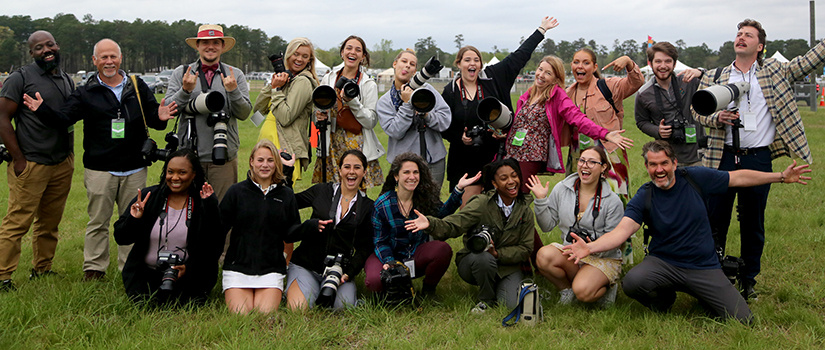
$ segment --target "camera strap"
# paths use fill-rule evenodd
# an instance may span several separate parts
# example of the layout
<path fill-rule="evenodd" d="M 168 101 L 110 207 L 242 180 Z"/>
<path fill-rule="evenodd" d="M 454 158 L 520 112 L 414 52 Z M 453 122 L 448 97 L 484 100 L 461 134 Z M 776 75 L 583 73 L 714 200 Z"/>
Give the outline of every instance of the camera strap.
<path fill-rule="evenodd" d="M 158 234 L 158 253 L 162 251 L 164 247 L 167 247 L 169 234 L 177 225 L 182 214 L 178 217 L 178 221 L 170 228 L 165 232 L 165 236 L 162 236 L 164 232 L 163 231 L 164 222 L 167 222 L 167 226 L 169 226 L 167 221 L 168 217 L 168 206 L 169 198 L 167 197 L 163 204 L 162 209 L 158 217 L 159 218 L 158 223 L 159 227 Z M 185 221 L 186 228 L 189 228 L 193 209 L 193 201 L 191 196 L 187 196 L 187 199 L 184 208 L 187 217 Z M 186 253 L 185 249 L 180 247 L 174 247 L 183 252 L 185 261 Z"/>
<path fill-rule="evenodd" d="M 599 180 L 596 192 L 593 197 L 594 201 L 592 211 L 593 223 L 592 227 L 595 239 L 596 230 L 595 221 L 599 215 L 601 204 L 601 197 L 602 185 L 601 180 Z M 576 227 L 580 227 L 579 223 L 581 219 L 579 216 L 579 208 L 580 204 L 579 197 L 579 192 L 581 180 L 577 178 L 574 184 L 575 201 L 574 214 L 575 221 L 571 228 Z"/>
<path fill-rule="evenodd" d="M 677 112 L 676 118 L 677 118 L 685 125 L 692 125 L 683 113 L 683 109 L 682 98 L 684 94 L 678 82 L 678 79 L 675 74 L 671 74 L 671 86 L 674 92 L 675 103 L 666 98 L 665 99 L 671 107 L 675 107 Z M 663 119 L 665 118 L 664 112 L 665 108 L 662 99 L 662 87 L 654 88 L 654 94 L 656 102 Z"/>
<path fill-rule="evenodd" d="M 136 77 L 134 75 L 130 75 L 131 80 L 135 91 L 136 97 L 138 101 L 145 128 L 146 133 L 147 137 L 150 137 L 148 127 L 146 120 L 141 98 L 139 92 L 137 81 Z"/>
<path fill-rule="evenodd" d="M 357 220 L 357 207 L 359 203 L 357 198 L 358 194 L 357 192 L 354 198 L 356 202 L 343 218 L 337 221 L 337 209 L 340 204 L 342 194 L 341 185 L 336 188 L 334 183 L 333 188 L 334 192 L 331 205 L 328 213 L 329 217 L 333 219 L 333 231 L 341 221 L 349 215 L 353 215 L 353 219 Z M 354 255 L 355 245 L 357 234 L 358 223 L 356 221 L 352 239 L 350 243 L 350 247 L 349 256 L 351 257 Z M 326 251 L 328 255 L 330 251 L 330 241 L 335 238 L 333 234 L 327 237 L 325 252 Z"/>

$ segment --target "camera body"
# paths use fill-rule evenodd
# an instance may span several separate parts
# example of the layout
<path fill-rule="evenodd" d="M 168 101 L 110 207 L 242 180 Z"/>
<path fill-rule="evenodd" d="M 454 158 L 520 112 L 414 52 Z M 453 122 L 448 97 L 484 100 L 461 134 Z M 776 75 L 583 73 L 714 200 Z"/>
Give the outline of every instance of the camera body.
<path fill-rule="evenodd" d="M 475 125 L 468 129 L 465 133 L 467 137 L 472 139 L 472 146 L 479 147 L 483 145 L 483 136 L 486 130 L 483 126 L 479 125 Z"/>
<path fill-rule="evenodd" d="M 667 124 L 671 126 L 671 132 L 670 141 L 675 144 L 682 144 L 686 143 L 685 123 L 684 123 L 678 119 L 674 119 Z"/>
<path fill-rule="evenodd" d="M 358 84 L 355 80 L 347 78 L 342 76 L 342 77 L 338 79 L 335 85 L 335 88 L 343 91 L 345 96 L 350 99 L 353 99 L 359 96 L 360 92 L 360 88 Z"/>
<path fill-rule="evenodd" d="M 164 160 L 168 158 L 168 156 L 176 150 L 179 144 L 178 136 L 173 132 L 168 132 L 165 136 L 166 147 L 162 149 L 159 149 L 157 144 L 152 138 L 148 138 L 144 142 L 141 148 L 141 154 L 144 160 L 150 163 L 160 160 Z"/>
<path fill-rule="evenodd" d="M 315 303 L 321 307 L 332 308 L 336 297 L 338 288 L 342 283 L 341 279 L 343 275 L 343 268 L 348 262 L 346 258 L 340 253 L 334 256 L 332 255 L 327 255 L 324 261 L 325 268 L 322 280 L 320 291 Z"/>
<path fill-rule="evenodd" d="M 160 288 L 161 291 L 171 291 L 174 289 L 174 285 L 178 278 L 178 271 L 172 267 L 183 264 L 183 259 L 177 254 L 167 251 L 161 251 L 158 253 L 157 264 L 157 269 L 163 272 Z"/>
<path fill-rule="evenodd" d="M 480 253 L 488 250 L 491 245 L 495 241 L 494 238 L 498 235 L 498 231 L 496 228 L 485 225 L 480 225 L 469 233 L 469 237 L 465 243 L 465 247 L 472 253 Z"/>
<path fill-rule="evenodd" d="M 569 232 L 567 234 L 565 238 L 566 241 L 571 243 L 575 241 L 576 240 L 572 237 L 571 233 L 575 234 L 581 238 L 586 242 L 590 242 L 596 240 L 595 235 L 592 235 L 585 230 L 584 230 L 580 228 L 571 228 Z"/>
<path fill-rule="evenodd" d="M 389 268 L 380 272 L 381 283 L 386 293 L 386 301 L 393 303 L 399 303 L 412 300 L 415 296 L 415 292 L 412 284 L 412 280 L 409 269 L 405 264 L 397 260 L 395 263 L 391 264 Z"/>
<path fill-rule="evenodd" d="M 11 164 L 11 163 L 13 159 L 8 150 L 5 146 L 4 144 L 0 143 L 0 164 L 4 163 L 3 162 L 3 161 L 7 162 Z"/>
<path fill-rule="evenodd" d="M 274 54 L 269 56 L 273 70 L 276 74 L 285 72 L 289 74 L 289 79 L 292 79 L 294 76 L 291 71 L 287 70 L 284 65 L 285 60 L 282 52 L 281 54 Z"/>
<path fill-rule="evenodd" d="M 741 270 L 744 265 L 744 261 L 741 258 L 729 255 L 724 255 L 726 256 L 720 258 L 720 263 L 723 272 L 730 282 L 735 285 L 738 280 L 741 280 Z"/>

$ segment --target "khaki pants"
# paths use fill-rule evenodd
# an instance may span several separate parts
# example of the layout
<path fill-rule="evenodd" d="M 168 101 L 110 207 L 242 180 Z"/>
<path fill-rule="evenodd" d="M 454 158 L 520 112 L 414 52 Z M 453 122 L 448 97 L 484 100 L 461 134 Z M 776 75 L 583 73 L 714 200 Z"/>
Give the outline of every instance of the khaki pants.
<path fill-rule="evenodd" d="M 84 247 L 84 258 L 83 271 L 92 270 L 106 272 L 109 264 L 109 229 L 114 207 L 117 203 L 117 215 L 127 210 L 130 202 L 137 194 L 137 190 L 146 188 L 147 169 L 143 168 L 137 173 L 126 176 L 115 176 L 105 171 L 93 170 L 86 168 L 84 178 L 88 201 L 87 211 L 89 216 L 89 221 L 86 228 Z M 131 249 L 131 245 L 118 246 L 118 268 L 121 272 Z"/>
<path fill-rule="evenodd" d="M 207 182 L 212 186 L 219 201 L 221 201 L 229 188 L 233 185 L 238 182 L 238 159 L 237 156 L 234 160 L 228 161 L 223 165 L 216 165 L 210 162 L 203 162 L 202 165 L 204 169 Z"/>
<path fill-rule="evenodd" d="M 73 170 L 73 154 L 57 165 L 43 165 L 29 161 L 20 176 L 15 176 L 13 166 L 7 167 L 7 176 L 9 187 L 8 210 L 0 225 L 0 280 L 10 279 L 12 274 L 17 268 L 21 251 L 21 238 L 32 228 L 33 269 L 39 272 L 50 270 L 55 253 L 58 239 L 58 226 L 61 220 L 71 185 Z"/>

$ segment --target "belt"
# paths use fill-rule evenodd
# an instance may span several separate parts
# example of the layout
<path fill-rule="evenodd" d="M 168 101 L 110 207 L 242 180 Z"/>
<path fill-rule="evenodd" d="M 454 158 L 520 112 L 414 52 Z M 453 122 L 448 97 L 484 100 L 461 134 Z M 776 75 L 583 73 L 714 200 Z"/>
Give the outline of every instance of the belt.
<path fill-rule="evenodd" d="M 725 145 L 724 147 L 724 151 L 727 152 L 734 154 L 741 155 L 754 155 L 757 153 L 764 151 L 770 151 L 769 147 L 767 146 L 752 148 L 740 148 L 738 152 L 734 150 L 735 149 L 731 146 Z"/>

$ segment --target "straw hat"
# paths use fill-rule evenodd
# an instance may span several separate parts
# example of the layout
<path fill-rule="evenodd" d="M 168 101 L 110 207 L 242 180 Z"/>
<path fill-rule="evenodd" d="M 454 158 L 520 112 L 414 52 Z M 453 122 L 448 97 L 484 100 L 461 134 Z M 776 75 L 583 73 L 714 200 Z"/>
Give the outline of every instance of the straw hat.
<path fill-rule="evenodd" d="M 224 47 L 222 53 L 226 53 L 234 47 L 236 40 L 232 37 L 224 36 L 223 28 L 220 25 L 206 24 L 200 26 L 196 37 L 190 37 L 185 40 L 189 46 L 197 50 L 197 40 L 204 39 L 223 39 L 224 43 Z"/>

